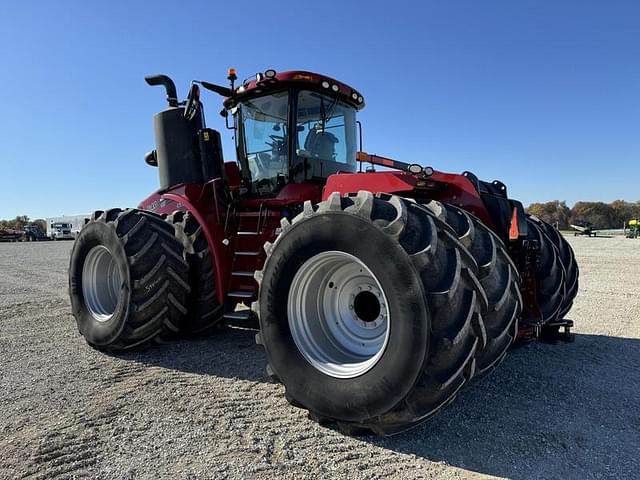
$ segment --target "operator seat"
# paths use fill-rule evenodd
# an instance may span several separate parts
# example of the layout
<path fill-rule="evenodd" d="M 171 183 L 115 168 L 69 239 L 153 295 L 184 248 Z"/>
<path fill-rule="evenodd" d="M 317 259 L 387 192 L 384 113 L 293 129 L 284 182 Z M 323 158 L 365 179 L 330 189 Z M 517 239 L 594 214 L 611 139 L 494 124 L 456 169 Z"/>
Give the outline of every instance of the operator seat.
<path fill-rule="evenodd" d="M 336 152 L 335 151 L 335 146 L 339 141 L 336 136 L 326 131 L 322 131 L 321 126 L 317 123 L 309 132 L 305 140 L 304 149 L 310 154 L 311 158 L 317 158 L 331 161 L 335 161 Z"/>

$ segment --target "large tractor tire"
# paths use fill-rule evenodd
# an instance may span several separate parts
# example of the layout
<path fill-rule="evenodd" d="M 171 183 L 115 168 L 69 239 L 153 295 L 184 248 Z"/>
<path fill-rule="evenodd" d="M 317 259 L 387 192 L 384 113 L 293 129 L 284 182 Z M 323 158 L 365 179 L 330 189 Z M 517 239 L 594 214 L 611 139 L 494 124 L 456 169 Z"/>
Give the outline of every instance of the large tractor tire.
<path fill-rule="evenodd" d="M 477 276 L 476 263 L 448 226 L 423 206 L 396 196 L 361 192 L 346 198 L 333 193 L 328 200 L 315 206 L 306 201 L 303 212 L 290 223 L 283 219 L 281 233 L 274 244 L 266 244 L 267 259 L 263 270 L 255 275 L 260 285 L 259 300 L 254 305 L 261 326 L 256 341 L 264 346 L 268 362 L 267 372 L 286 387 L 286 399 L 294 405 L 308 410 L 313 420 L 334 425 L 344 433 L 389 435 L 403 431 L 423 421 L 453 400 L 457 392 L 475 373 L 478 353 L 484 349 L 487 338 L 481 311 L 486 308 L 487 298 Z"/>
<path fill-rule="evenodd" d="M 536 298 L 541 315 L 542 324 L 551 323 L 561 319 L 567 303 L 567 276 L 565 268 L 560 256 L 560 251 L 545 231 L 544 222 L 534 216 L 527 215 L 528 239 L 537 241 L 539 246 L 539 263 L 536 270 L 536 281 L 537 285 Z"/>
<path fill-rule="evenodd" d="M 184 320 L 179 326 L 180 334 L 186 336 L 199 336 L 210 332 L 222 321 L 225 307 L 218 302 L 217 297 L 215 274 L 207 240 L 200 225 L 194 216 L 189 212 L 176 211 L 166 219 L 174 225 L 177 237 L 183 244 L 183 255 L 189 266 L 189 283 L 191 290 L 187 297 L 187 314 Z"/>
<path fill-rule="evenodd" d="M 551 225 L 535 217 L 530 217 L 542 230 L 550 241 L 555 246 L 562 265 L 565 271 L 565 291 L 558 318 L 561 319 L 570 311 L 578 291 L 579 283 L 579 270 L 573 250 L 562 234 L 555 228 Z"/>
<path fill-rule="evenodd" d="M 536 296 L 544 324 L 541 330 L 541 337 L 554 341 L 559 338 L 560 322 L 570 310 L 578 290 L 579 269 L 572 248 L 560 233 L 551 225 L 530 214 L 527 218 L 529 233 L 529 237 L 538 240 L 540 245 L 540 264 L 536 276 L 538 288 Z"/>
<path fill-rule="evenodd" d="M 80 332 L 91 346 L 102 351 L 117 352 L 152 344 L 160 335 L 177 330 L 186 311 L 185 303 L 189 288 L 187 281 L 188 266 L 182 255 L 183 246 L 175 236 L 173 227 L 159 216 L 152 213 L 135 209 L 112 209 L 105 212 L 95 212 L 79 234 L 72 249 L 69 271 L 69 289 L 73 313 Z"/>
<path fill-rule="evenodd" d="M 452 227 L 459 240 L 468 250 L 475 260 L 478 270 L 477 277 L 487 296 L 487 308 L 482 311 L 483 323 L 485 327 L 487 340 L 483 349 L 476 357 L 476 369 L 478 373 L 486 373 L 503 360 L 509 347 L 517 337 L 518 319 L 522 310 L 522 299 L 517 268 L 511 259 L 502 240 L 476 217 L 461 209 L 449 204 L 432 201 L 426 205 L 436 216 Z"/>

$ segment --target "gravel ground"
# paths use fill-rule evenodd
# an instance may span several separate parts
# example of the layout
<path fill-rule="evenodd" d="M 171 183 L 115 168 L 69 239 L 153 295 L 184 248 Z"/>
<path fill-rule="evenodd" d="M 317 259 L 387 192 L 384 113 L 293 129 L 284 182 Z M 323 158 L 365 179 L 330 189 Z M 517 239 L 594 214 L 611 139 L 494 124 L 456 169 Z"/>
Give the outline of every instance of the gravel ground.
<path fill-rule="evenodd" d="M 555 345 L 532 343 L 515 349 L 491 376 L 467 388 L 454 404 L 427 423 L 407 433 L 392 438 L 349 438 L 309 421 L 304 412 L 286 404 L 280 386 L 269 382 L 264 373 L 264 354 L 254 346 L 254 331 L 228 327 L 210 339 L 164 345 L 142 353 L 111 357 L 90 349 L 76 331 L 66 292 L 69 242 L 0 244 L 0 478 L 310 478 L 564 478 L 639 478 L 640 457 L 640 241 L 617 238 L 570 238 L 581 266 L 581 290 L 569 317 L 576 322 L 576 343 Z"/>

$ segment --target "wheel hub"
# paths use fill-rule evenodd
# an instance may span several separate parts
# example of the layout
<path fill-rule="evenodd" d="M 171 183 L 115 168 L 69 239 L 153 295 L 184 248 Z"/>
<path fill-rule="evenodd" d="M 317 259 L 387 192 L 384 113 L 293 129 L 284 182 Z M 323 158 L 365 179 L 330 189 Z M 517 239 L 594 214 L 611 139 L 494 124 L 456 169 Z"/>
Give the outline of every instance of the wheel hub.
<path fill-rule="evenodd" d="M 115 311 L 118 304 L 120 287 L 121 287 L 121 276 L 118 267 L 113 258 L 110 252 L 106 247 L 100 245 L 92 248 L 88 253 L 85 259 L 82 272 L 82 291 L 86 307 L 94 319 L 99 322 L 105 322 L 111 319 Z"/>
<path fill-rule="evenodd" d="M 353 309 L 354 319 L 360 323 L 364 328 L 373 328 L 377 326 L 377 322 L 383 320 L 381 305 L 379 300 L 380 292 L 370 285 L 368 285 L 369 290 L 363 290 L 356 294 L 350 307 Z"/>
<path fill-rule="evenodd" d="M 355 256 L 339 251 L 328 251 L 313 256 L 304 263 L 293 279 L 288 300 L 288 320 L 293 339 L 300 352 L 311 365 L 326 374 L 338 378 L 351 378 L 361 375 L 371 369 L 381 357 L 388 342 L 390 321 L 387 301 L 380 283 L 368 267 Z"/>

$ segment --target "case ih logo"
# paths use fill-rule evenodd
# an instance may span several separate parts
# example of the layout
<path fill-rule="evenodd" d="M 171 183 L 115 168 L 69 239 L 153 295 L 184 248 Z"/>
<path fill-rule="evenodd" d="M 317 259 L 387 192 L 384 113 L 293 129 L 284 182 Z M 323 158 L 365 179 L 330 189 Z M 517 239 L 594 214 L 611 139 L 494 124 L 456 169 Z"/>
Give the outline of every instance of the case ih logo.
<path fill-rule="evenodd" d="M 180 210 L 183 206 L 183 204 L 174 202 L 171 200 L 164 199 L 160 199 L 153 202 L 146 207 L 146 209 L 151 211 L 154 212 L 162 209 L 170 203 L 175 203 L 175 208 Z"/>

